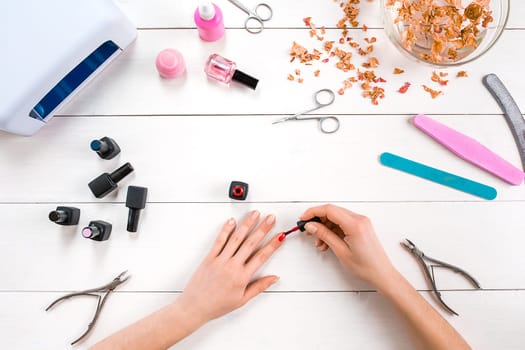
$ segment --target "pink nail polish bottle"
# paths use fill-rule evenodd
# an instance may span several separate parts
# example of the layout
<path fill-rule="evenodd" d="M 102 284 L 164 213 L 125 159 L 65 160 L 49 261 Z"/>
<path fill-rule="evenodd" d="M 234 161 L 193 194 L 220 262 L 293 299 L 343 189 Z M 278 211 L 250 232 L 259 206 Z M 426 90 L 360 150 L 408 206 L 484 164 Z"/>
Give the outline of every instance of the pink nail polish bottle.
<path fill-rule="evenodd" d="M 211 42 L 216 41 L 223 37 L 225 31 L 224 27 L 223 18 L 222 12 L 218 6 L 210 2 L 204 2 L 197 8 L 194 14 L 194 20 L 198 29 L 199 35 L 202 40 Z"/>
<path fill-rule="evenodd" d="M 185 72 L 186 68 L 185 62 L 183 56 L 179 51 L 172 49 L 165 49 L 160 52 L 157 57 L 156 62 L 156 66 L 160 76 L 165 79 L 169 79 L 176 78 L 180 76 Z"/>
<path fill-rule="evenodd" d="M 255 90 L 259 80 L 241 71 L 236 69 L 236 64 L 232 61 L 225 58 L 217 54 L 213 54 L 208 57 L 204 70 L 208 77 L 215 80 L 229 85 L 233 81 L 237 82 Z"/>

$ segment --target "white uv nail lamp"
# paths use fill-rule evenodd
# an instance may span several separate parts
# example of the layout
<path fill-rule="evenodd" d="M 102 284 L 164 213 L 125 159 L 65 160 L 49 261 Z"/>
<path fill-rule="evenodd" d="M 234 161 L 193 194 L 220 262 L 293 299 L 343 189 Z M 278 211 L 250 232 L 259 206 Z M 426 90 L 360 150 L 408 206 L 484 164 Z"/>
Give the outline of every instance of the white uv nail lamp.
<path fill-rule="evenodd" d="M 28 136 L 34 134 L 55 114 L 72 99 L 74 95 L 107 66 L 116 57 L 136 39 L 136 29 L 111 0 L 15 0 L 1 2 L 0 11 L 0 130 Z"/>

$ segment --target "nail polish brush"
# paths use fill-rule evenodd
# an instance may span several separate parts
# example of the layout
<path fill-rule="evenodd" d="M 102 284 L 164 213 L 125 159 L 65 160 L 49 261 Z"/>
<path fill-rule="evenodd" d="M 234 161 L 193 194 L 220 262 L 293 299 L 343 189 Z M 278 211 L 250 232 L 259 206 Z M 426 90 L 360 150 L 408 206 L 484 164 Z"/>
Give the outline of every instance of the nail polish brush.
<path fill-rule="evenodd" d="M 310 222 L 316 222 L 320 223 L 322 222 L 320 218 L 318 217 L 314 217 L 311 219 L 307 220 L 303 220 L 297 221 L 297 226 L 296 226 L 291 229 L 282 233 L 286 236 L 294 232 L 300 230 L 298 231 L 304 232 L 305 230 L 305 225 Z"/>

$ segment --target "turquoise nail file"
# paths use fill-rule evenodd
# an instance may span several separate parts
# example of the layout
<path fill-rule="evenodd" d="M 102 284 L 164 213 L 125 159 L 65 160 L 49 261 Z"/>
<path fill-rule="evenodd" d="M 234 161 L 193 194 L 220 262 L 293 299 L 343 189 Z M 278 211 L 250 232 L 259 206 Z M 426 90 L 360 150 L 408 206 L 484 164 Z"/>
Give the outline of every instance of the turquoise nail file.
<path fill-rule="evenodd" d="M 385 152 L 381 154 L 380 161 L 383 165 L 411 174 L 458 190 L 467 193 L 489 200 L 495 199 L 497 195 L 496 189 L 474 181 L 416 162 L 410 160 L 390 153 Z"/>

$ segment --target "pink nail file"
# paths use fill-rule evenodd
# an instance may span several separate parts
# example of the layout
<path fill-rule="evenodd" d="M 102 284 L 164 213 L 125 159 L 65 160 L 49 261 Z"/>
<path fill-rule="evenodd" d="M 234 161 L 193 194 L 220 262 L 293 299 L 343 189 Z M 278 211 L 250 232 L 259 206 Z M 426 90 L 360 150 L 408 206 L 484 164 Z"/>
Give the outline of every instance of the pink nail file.
<path fill-rule="evenodd" d="M 513 185 L 521 185 L 525 177 L 525 173 L 502 158 L 477 141 L 432 119 L 425 115 L 418 115 L 412 120 L 415 126 L 461 158 L 500 178 Z"/>

